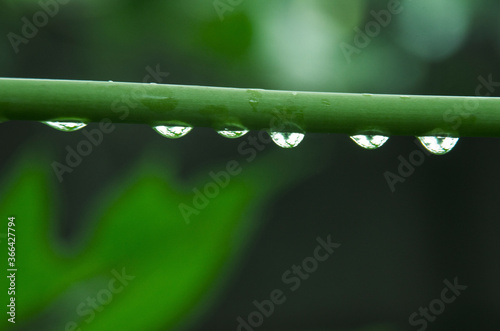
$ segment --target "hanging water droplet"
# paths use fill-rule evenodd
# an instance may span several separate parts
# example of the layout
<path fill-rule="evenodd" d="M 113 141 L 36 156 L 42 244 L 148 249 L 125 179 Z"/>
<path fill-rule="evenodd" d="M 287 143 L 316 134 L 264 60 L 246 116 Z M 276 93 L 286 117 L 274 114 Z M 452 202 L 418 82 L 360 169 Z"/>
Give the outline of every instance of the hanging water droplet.
<path fill-rule="evenodd" d="M 43 123 L 55 129 L 65 132 L 70 132 L 78 130 L 83 128 L 88 124 L 86 124 L 82 122 L 71 122 L 67 121 L 63 122 L 57 121 L 45 121 L 41 123 Z"/>
<path fill-rule="evenodd" d="M 278 132 L 271 130 L 269 133 L 272 139 L 279 147 L 286 148 L 292 148 L 298 146 L 303 139 L 304 138 L 304 134 L 300 133 L 290 132 Z"/>
<path fill-rule="evenodd" d="M 159 126 L 154 126 L 153 129 L 165 137 L 173 139 L 180 138 L 188 134 L 192 129 L 192 127 L 188 126 L 167 126 L 161 125 Z"/>
<path fill-rule="evenodd" d="M 389 137 L 378 135 L 357 135 L 349 137 L 360 146 L 366 149 L 376 149 L 382 146 L 389 138 Z"/>
<path fill-rule="evenodd" d="M 240 125 L 231 125 L 226 127 L 222 130 L 218 130 L 217 133 L 226 138 L 235 139 L 243 136 L 249 132 L 246 128 Z"/>
<path fill-rule="evenodd" d="M 432 153 L 436 155 L 442 155 L 447 153 L 453 149 L 457 142 L 458 142 L 459 138 L 448 137 L 438 136 L 424 136 L 422 137 L 417 137 L 425 148 Z"/>
<path fill-rule="evenodd" d="M 278 126 L 274 127 L 271 127 L 268 132 L 273 141 L 280 147 L 285 148 L 292 148 L 298 146 L 304 137 L 304 132 L 301 127 L 296 124 L 285 119 L 280 121 L 282 123 L 274 123 Z"/>

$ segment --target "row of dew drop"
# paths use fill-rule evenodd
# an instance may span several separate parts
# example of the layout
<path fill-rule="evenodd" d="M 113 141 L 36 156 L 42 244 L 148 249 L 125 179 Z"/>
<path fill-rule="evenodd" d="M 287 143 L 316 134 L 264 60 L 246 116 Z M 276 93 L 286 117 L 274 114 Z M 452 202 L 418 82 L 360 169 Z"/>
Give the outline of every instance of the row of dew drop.
<path fill-rule="evenodd" d="M 434 154 L 439 155 L 445 154 L 452 150 L 459 138 L 438 136 L 424 136 L 422 137 L 417 137 L 425 148 Z M 272 139 L 279 147 L 286 148 L 292 148 L 298 146 L 304 137 L 304 133 L 284 132 L 279 132 L 270 130 L 269 134 Z M 360 146 L 366 149 L 375 149 L 381 147 L 390 137 L 379 135 L 356 135 L 349 137 Z M 162 125 L 153 127 L 153 129 L 163 136 L 174 139 L 183 137 L 189 133 L 193 128 L 189 126 L 166 126 Z M 58 130 L 66 132 L 72 132 L 84 128 L 87 124 L 80 122 L 62 122 L 48 121 L 43 123 Z M 250 131 L 243 128 L 236 130 L 232 128 L 217 131 L 221 136 L 232 139 L 241 137 Z"/>

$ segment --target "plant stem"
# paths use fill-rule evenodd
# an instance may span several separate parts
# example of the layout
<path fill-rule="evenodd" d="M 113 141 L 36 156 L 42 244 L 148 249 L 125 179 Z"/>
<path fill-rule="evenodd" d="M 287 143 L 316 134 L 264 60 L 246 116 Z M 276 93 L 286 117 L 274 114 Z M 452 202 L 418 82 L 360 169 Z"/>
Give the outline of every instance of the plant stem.
<path fill-rule="evenodd" d="M 355 134 L 409 135 L 414 136 L 436 135 L 500 137 L 500 98 L 486 97 L 418 96 L 301 92 L 174 85 L 82 81 L 20 79 L 0 78 L 0 120 L 26 120 L 37 121 L 60 120 L 80 120 L 84 122 L 98 122 L 106 118 L 116 123 L 141 123 L 153 126 L 173 122 L 183 122 L 195 127 L 209 127 L 222 130 L 227 124 L 240 124 L 251 130 L 269 129 L 276 120 L 286 122 L 291 121 L 307 132 Z"/>

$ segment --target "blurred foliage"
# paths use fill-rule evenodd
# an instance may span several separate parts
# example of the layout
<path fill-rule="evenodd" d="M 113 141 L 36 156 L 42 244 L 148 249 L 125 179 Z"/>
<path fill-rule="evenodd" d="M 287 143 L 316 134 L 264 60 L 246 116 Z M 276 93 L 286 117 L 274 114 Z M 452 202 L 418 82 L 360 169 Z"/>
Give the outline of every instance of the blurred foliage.
<path fill-rule="evenodd" d="M 22 152 L 20 160 L 13 164 L 11 172 L 4 175 L 5 189 L 1 196 L 0 215 L 4 219 L 15 214 L 16 232 L 18 236 L 16 256 L 19 269 L 16 285 L 19 289 L 16 295 L 18 325 L 27 325 L 28 329 L 42 329 L 40 323 L 47 323 L 47 329 L 62 330 L 73 320 L 84 330 L 158 330 L 177 325 L 182 319 L 191 316 L 208 294 L 212 294 L 225 278 L 223 271 L 229 271 L 233 260 L 258 224 L 258 212 L 274 192 L 304 176 L 311 161 L 299 160 L 296 154 L 289 154 L 289 163 L 294 166 L 279 170 L 271 165 L 278 161 L 271 156 L 261 158 L 248 165 L 242 164 L 242 173 L 231 178 L 227 187 L 219 187 L 220 193 L 213 197 L 199 215 L 191 216 L 189 225 L 184 221 L 178 205 L 183 203 L 194 208 L 192 192 L 182 188 L 175 178 L 174 166 L 147 154 L 136 168 L 103 194 L 96 192 L 95 201 L 88 201 L 90 212 L 85 221 L 86 227 L 79 246 L 65 247 L 55 235 L 58 215 L 55 209 L 54 176 L 49 170 L 48 154 L 29 148 Z M 101 290 L 109 289 L 108 283 L 116 272 L 133 277 L 123 291 L 113 295 L 109 302 L 95 310 L 86 297 L 97 298 Z M 204 186 L 211 182 L 202 176 L 188 185 L 204 192 Z M 0 324 L 4 329 L 9 323 L 3 318 Z M 6 289 L 9 282 L 4 278 L 1 282 Z M 214 174 L 225 170 L 214 167 Z M 61 310 L 66 312 L 63 316 L 56 314 Z M 36 318 L 29 323 L 27 316 Z M 270 177 L 274 185 L 267 185 Z"/>
<path fill-rule="evenodd" d="M 18 276 L 19 330 L 61 330 L 72 320 L 90 330 L 124 329 L 151 330 L 185 325 L 212 302 L 256 226 L 258 215 L 274 192 L 306 177 L 313 162 L 316 172 L 323 163 L 312 151 L 295 150 L 263 156 L 250 165 L 188 226 L 180 219 L 177 204 L 192 200 L 192 188 L 201 187 L 209 180 L 208 171 L 217 168 L 213 159 L 224 160 L 235 155 L 225 151 L 235 146 L 204 134 L 174 142 L 180 152 L 161 159 L 166 143 L 151 132 L 139 136 L 137 126 L 115 133 L 86 162 L 93 165 L 92 171 L 76 171 L 67 182 L 80 184 L 71 190 L 72 205 L 62 206 L 66 192 L 51 173 L 49 143 L 64 153 L 64 144 L 75 143 L 82 136 L 45 133 L 50 129 L 27 123 L 21 132 L 7 122 L 2 128 L 12 128 L 2 141 L 3 170 L 0 199 L 0 221 L 15 213 L 19 235 L 18 256 L 23 262 Z M 500 52 L 499 2 L 491 0 L 471 1 L 402 0 L 403 12 L 391 17 L 391 23 L 348 61 L 340 46 L 343 42 L 353 45 L 358 31 L 374 20 L 373 12 L 387 9 L 388 1 L 374 0 L 247 0 L 219 17 L 212 1 L 71 0 L 26 44 L 21 44 L 19 54 L 14 53 L 7 37 L 0 40 L 0 73 L 6 77 L 56 78 L 127 81 L 142 81 L 147 67 L 159 66 L 170 73 L 165 83 L 341 92 L 474 95 L 477 75 L 495 73 Z M 374 178 L 393 165 L 394 158 L 383 151 L 366 161 L 363 150 L 349 155 L 370 165 L 356 172 L 340 161 L 329 181 L 319 178 L 324 194 L 308 193 L 315 201 L 308 206 L 351 222 L 355 234 L 353 255 L 346 254 L 350 269 L 338 277 L 332 292 L 318 285 L 318 292 L 336 293 L 335 310 L 348 309 L 353 315 L 333 316 L 330 305 L 321 316 L 356 325 L 370 325 L 359 330 L 393 330 L 392 325 L 371 325 L 362 321 L 404 317 L 401 322 L 407 327 L 407 313 L 429 298 L 430 276 L 422 276 L 426 291 L 417 286 L 413 297 L 400 291 L 406 279 L 413 284 L 414 274 L 434 274 L 420 265 L 418 259 L 441 261 L 436 256 L 419 255 L 421 242 L 400 235 L 406 228 L 415 239 L 421 231 L 427 239 L 430 223 L 441 223 L 430 216 L 431 210 L 422 208 L 430 197 L 447 208 L 438 218 L 451 214 L 436 183 L 448 175 L 452 184 L 461 185 L 450 171 L 456 155 L 438 162 L 450 162 L 438 181 L 420 179 L 419 186 L 431 188 L 420 196 L 406 187 L 416 206 L 396 195 L 387 199 L 395 202 L 389 209 L 375 197 L 385 198 Z M 75 311 L 82 301 L 106 288 L 114 270 L 123 270 L 136 277 L 89 325 Z M 21 34 L 23 16 L 30 20 L 41 7 L 38 0 L 0 0 L 0 31 Z M 80 228 L 74 224 L 82 217 L 85 230 L 68 245 L 58 235 L 60 226 Z M 60 222 L 63 208 L 71 209 L 79 202 L 89 212 Z M 386 271 L 403 260 L 417 260 L 413 267 L 393 273 Z M 288 319 L 299 318 L 289 311 L 308 314 L 303 304 L 289 303 Z M 315 225 L 314 212 L 307 210 L 298 216 Z M 360 187 L 372 205 L 360 207 Z M 443 232 L 433 233 L 440 243 L 449 229 L 445 222 Z M 363 212 L 368 223 L 353 218 L 357 210 Z M 116 177 L 103 188 L 104 177 L 117 172 Z M 395 247 L 411 257 L 392 255 Z M 415 215 L 416 219 L 400 220 L 402 214 Z M 190 182 L 178 179 L 197 172 Z M 133 168 L 122 174 L 122 163 Z M 152 153 L 137 156 L 144 147 Z M 422 224 L 416 230 L 405 223 Z M 32 147 L 20 148 L 25 139 Z M 381 204 L 385 212 L 373 213 Z M 6 328 L 6 321 L 1 319 L 0 328 Z M 37 147 L 36 139 L 47 143 Z M 343 204 L 345 214 L 337 215 Z M 233 315 L 227 324 L 235 325 Z M 373 236 L 377 242 L 367 246 Z"/>
<path fill-rule="evenodd" d="M 382 26 L 366 47 L 347 59 L 341 48 L 342 43 L 354 44 L 358 29 L 366 32 L 366 24 L 377 20 L 374 14 L 388 9 L 388 1 L 350 1 L 334 0 L 244 1 L 219 15 L 212 1 L 193 0 L 183 1 L 85 1 L 74 0 L 60 6 L 58 15 L 50 19 L 48 26 L 40 28 L 37 36 L 26 45 L 20 45 L 20 56 L 14 56 L 7 38 L 0 45 L 0 54 L 4 56 L 0 64 L 5 76 L 24 65 L 28 58 L 35 61 L 23 71 L 45 78 L 83 78 L 97 80 L 129 80 L 132 76 L 142 78 L 144 66 L 159 63 L 167 63 L 162 67 L 172 73 L 172 83 L 214 84 L 222 81 L 223 85 L 283 89 L 358 92 L 411 93 L 422 88 L 431 77 L 429 66 L 449 58 L 461 50 L 472 36 L 491 44 L 498 54 L 500 47 L 500 29 L 494 29 L 500 4 L 490 1 L 401 1 L 398 14 L 390 15 L 387 26 Z M 20 19 L 23 15 L 29 19 L 41 8 L 37 1 L 19 1 L 3 0 L 2 30 L 20 34 L 23 23 Z M 44 57 L 51 57 L 59 66 L 46 68 L 42 65 Z M 436 94 L 445 93 L 443 86 Z M 181 63 L 189 63 L 190 67 L 184 67 Z"/>

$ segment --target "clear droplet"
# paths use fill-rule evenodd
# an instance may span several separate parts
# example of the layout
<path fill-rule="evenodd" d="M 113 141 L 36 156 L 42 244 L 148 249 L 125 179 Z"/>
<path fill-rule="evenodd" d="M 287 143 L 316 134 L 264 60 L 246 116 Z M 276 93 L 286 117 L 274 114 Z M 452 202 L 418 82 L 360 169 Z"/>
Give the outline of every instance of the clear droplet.
<path fill-rule="evenodd" d="M 249 103 L 253 111 L 257 111 L 257 107 L 259 103 L 259 101 L 255 99 L 251 99 L 250 98 Z"/>
<path fill-rule="evenodd" d="M 46 122 L 41 122 L 55 129 L 65 132 L 70 132 L 78 130 L 83 128 L 88 124 L 86 124 L 82 122 L 70 122 L 48 121 L 44 121 Z"/>
<path fill-rule="evenodd" d="M 271 138 L 279 147 L 286 148 L 292 148 L 298 146 L 303 139 L 305 134 L 293 132 L 278 132 L 271 130 L 269 133 Z"/>
<path fill-rule="evenodd" d="M 217 133 L 226 138 L 235 139 L 243 136 L 249 132 L 250 131 L 243 127 L 238 125 L 239 126 L 231 126 L 227 127 L 222 130 L 218 130 Z"/>
<path fill-rule="evenodd" d="M 418 138 L 422 144 L 427 150 L 436 155 L 442 155 L 447 153 L 453 149 L 457 142 L 458 142 L 459 138 L 448 137 L 438 136 L 423 136 Z"/>
<path fill-rule="evenodd" d="M 376 149 L 382 146 L 389 138 L 389 137 L 378 135 L 357 135 L 349 137 L 360 146 L 366 149 Z"/>
<path fill-rule="evenodd" d="M 154 126 L 153 129 L 165 137 L 173 139 L 180 138 L 188 134 L 192 129 L 192 127 L 188 126 L 167 126 L 161 125 L 159 126 Z"/>
<path fill-rule="evenodd" d="M 253 111 L 257 111 L 257 107 L 259 106 L 259 101 L 261 100 L 262 96 L 262 94 L 260 90 L 247 90 L 247 92 L 250 96 L 249 103 Z"/>
<path fill-rule="evenodd" d="M 112 82 L 114 81 L 110 80 L 107 82 L 114 83 Z"/>

